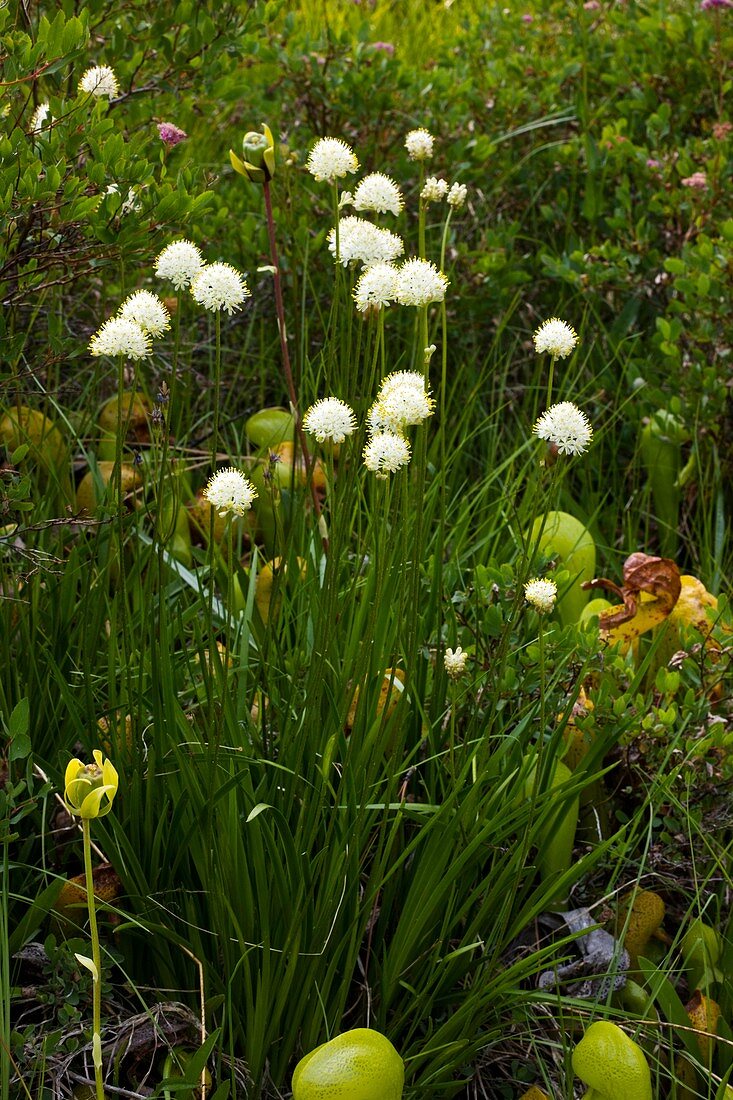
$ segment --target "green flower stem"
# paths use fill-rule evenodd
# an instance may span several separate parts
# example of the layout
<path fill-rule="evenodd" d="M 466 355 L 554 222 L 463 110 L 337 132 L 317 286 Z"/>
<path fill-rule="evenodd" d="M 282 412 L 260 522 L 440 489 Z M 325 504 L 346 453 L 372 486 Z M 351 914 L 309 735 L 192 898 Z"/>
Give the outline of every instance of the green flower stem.
<path fill-rule="evenodd" d="M 97 973 L 93 978 L 93 1054 L 97 1100 L 105 1100 L 102 1070 L 101 1045 L 101 956 L 95 906 L 91 851 L 90 819 L 82 818 L 85 877 L 93 962 Z"/>
<path fill-rule="evenodd" d="M 426 254 L 426 234 L 425 229 L 426 211 L 427 203 L 421 198 L 424 181 L 424 163 L 421 159 L 419 166 L 418 197 L 419 206 L 418 225 L 418 254 L 419 258 L 424 259 Z"/>
<path fill-rule="evenodd" d="M 547 404 L 547 408 L 551 407 L 552 399 L 552 393 L 556 356 L 551 356 L 548 377 Z"/>

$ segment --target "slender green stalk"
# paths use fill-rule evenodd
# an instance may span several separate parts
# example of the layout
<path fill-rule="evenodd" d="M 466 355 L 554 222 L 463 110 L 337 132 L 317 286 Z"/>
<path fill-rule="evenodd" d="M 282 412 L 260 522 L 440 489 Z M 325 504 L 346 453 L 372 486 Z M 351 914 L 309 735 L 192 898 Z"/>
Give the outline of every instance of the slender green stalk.
<path fill-rule="evenodd" d="M 90 820 L 82 817 L 85 878 L 92 948 L 92 958 L 95 969 L 93 976 L 93 1058 L 95 1073 L 96 1100 L 105 1100 L 102 1067 L 101 1026 L 101 983 L 102 977 L 100 944 L 97 925 L 91 852 Z"/>

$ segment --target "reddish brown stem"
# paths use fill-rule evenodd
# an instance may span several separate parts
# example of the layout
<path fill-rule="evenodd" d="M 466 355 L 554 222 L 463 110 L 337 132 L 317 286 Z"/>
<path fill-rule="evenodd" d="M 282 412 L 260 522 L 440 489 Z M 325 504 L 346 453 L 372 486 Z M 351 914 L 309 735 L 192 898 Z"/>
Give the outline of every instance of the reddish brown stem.
<path fill-rule="evenodd" d="M 277 317 L 283 367 L 297 433 L 306 471 L 306 477 L 310 490 L 316 516 L 320 518 L 321 510 L 320 504 L 312 479 L 313 462 L 310 456 L 298 406 L 287 341 L 287 335 L 274 222 L 269 180 L 265 180 L 263 185 L 267 225 L 271 262 L 274 272 L 273 276 Z M 324 549 L 327 549 L 327 540 L 323 539 Z"/>

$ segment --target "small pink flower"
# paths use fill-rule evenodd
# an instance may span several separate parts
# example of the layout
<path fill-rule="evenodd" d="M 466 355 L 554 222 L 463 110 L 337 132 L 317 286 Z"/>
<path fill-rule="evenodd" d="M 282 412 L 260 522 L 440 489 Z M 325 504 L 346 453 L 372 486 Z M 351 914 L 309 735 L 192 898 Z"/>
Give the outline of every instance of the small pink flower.
<path fill-rule="evenodd" d="M 719 8 L 729 8 L 733 7 L 733 0 L 702 0 L 701 5 L 701 10 L 707 10 Z"/>
<path fill-rule="evenodd" d="M 526 13 L 522 15 L 522 21 L 527 24 L 531 24 L 533 21 L 533 17 L 531 13 Z"/>
<path fill-rule="evenodd" d="M 682 186 L 699 190 L 706 190 L 708 185 L 706 173 L 702 172 L 696 172 L 689 177 L 683 178 L 681 181 Z"/>
<path fill-rule="evenodd" d="M 372 43 L 372 48 L 376 51 L 382 51 L 390 56 L 394 55 L 395 47 L 392 43 L 386 42 L 379 41 Z"/>
<path fill-rule="evenodd" d="M 173 124 L 168 122 L 162 122 L 157 124 L 159 135 L 163 143 L 168 147 L 172 147 L 186 139 L 188 135 L 184 131 Z"/>
<path fill-rule="evenodd" d="M 661 167 L 661 162 L 657 159 L 651 157 L 646 159 L 646 166 L 651 169 L 657 169 Z"/>
<path fill-rule="evenodd" d="M 599 0 L 587 0 L 583 5 L 585 11 L 596 11 L 600 9 L 601 5 Z"/>

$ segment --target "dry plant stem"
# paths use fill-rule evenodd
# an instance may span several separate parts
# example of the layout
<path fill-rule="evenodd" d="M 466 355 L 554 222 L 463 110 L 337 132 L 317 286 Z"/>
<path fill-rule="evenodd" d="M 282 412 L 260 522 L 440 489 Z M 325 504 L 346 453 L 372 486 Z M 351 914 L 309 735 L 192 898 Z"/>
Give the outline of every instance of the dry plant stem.
<path fill-rule="evenodd" d="M 101 1048 L 101 957 L 95 907 L 93 875 L 91 857 L 90 820 L 83 818 L 83 837 L 85 877 L 92 949 L 92 958 L 97 973 L 93 977 L 93 1057 L 95 1073 L 95 1083 L 97 1100 L 105 1100 L 102 1071 Z"/>
<path fill-rule="evenodd" d="M 204 970 L 201 961 L 184 945 L 180 945 L 183 952 L 191 958 L 197 966 L 199 977 L 200 1013 L 200 1035 L 201 1045 L 203 1046 L 206 1040 L 205 1000 Z M 206 1065 L 201 1070 L 200 1100 L 206 1100 L 206 1088 L 207 1080 Z"/>
<path fill-rule="evenodd" d="M 265 180 L 263 186 L 271 264 L 274 270 L 273 278 L 278 326 L 283 367 L 289 398 L 293 413 L 300 446 L 306 470 L 306 477 L 310 490 L 316 517 L 320 517 L 321 509 L 317 494 L 312 481 L 312 472 L 313 464 L 310 456 L 299 410 L 289 355 L 284 307 L 283 303 L 275 229 L 269 181 Z M 327 551 L 328 539 L 322 538 L 324 551 Z"/>

